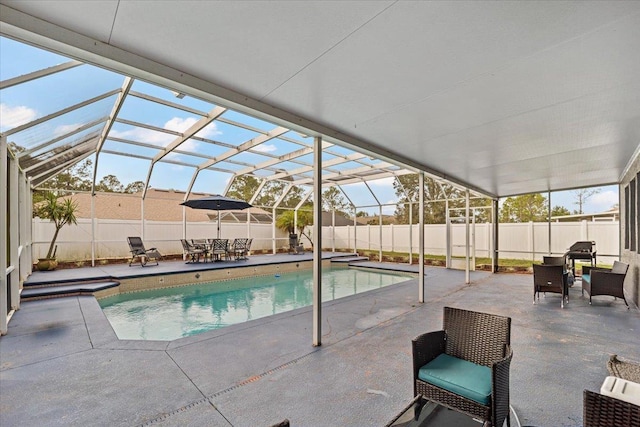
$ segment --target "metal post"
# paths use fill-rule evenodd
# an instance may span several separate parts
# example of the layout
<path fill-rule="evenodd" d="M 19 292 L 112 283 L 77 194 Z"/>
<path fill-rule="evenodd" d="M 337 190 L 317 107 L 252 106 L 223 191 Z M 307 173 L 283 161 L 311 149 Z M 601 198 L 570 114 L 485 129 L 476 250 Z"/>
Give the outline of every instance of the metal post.
<path fill-rule="evenodd" d="M 313 226 L 314 230 L 313 261 L 313 346 L 321 346 L 322 300 L 322 254 L 321 250 L 322 246 L 322 137 L 314 137 L 314 169 L 313 174 L 314 178 L 313 187 L 313 211 L 314 221 Z"/>
<path fill-rule="evenodd" d="M 272 253 L 275 255 L 277 253 L 276 236 L 276 207 L 272 208 Z"/>
<path fill-rule="evenodd" d="M 9 250 L 9 259 L 10 265 L 14 268 L 10 278 L 10 298 L 9 305 L 13 311 L 19 309 L 20 296 L 19 265 L 19 211 L 18 188 L 19 169 L 17 160 L 13 158 L 8 160 L 10 177 L 9 182 L 8 194 L 9 198 L 8 206 L 9 218 L 9 239 L 10 243 Z"/>
<path fill-rule="evenodd" d="M 548 191 L 548 255 L 551 256 L 551 238 L 552 240 L 551 231 L 551 193 L 552 192 Z"/>
<path fill-rule="evenodd" d="M 91 204 L 90 208 L 91 212 L 91 263 L 92 267 L 95 267 L 95 251 L 96 247 L 95 242 L 96 241 L 95 236 L 95 220 L 96 222 L 95 213 L 95 199 L 96 195 L 93 191 L 90 195 L 91 199 Z"/>
<path fill-rule="evenodd" d="M 8 304 L 7 269 L 7 255 L 8 245 L 6 244 L 8 237 L 7 233 L 8 225 L 10 220 L 8 216 L 7 171 L 8 165 L 8 152 L 6 139 L 1 137 L 0 142 L 0 242 L 4 242 L 0 246 L 0 335 L 6 334 L 8 327 L 8 312 L 7 308 Z M 10 243 L 15 245 L 15 242 Z"/>
<path fill-rule="evenodd" d="M 382 253 L 383 253 L 382 246 L 383 237 L 382 228 L 382 207 L 383 206 L 379 205 L 379 262 L 383 262 Z"/>
<path fill-rule="evenodd" d="M 498 273 L 499 253 L 499 226 L 498 207 L 499 203 L 498 199 L 494 199 L 492 202 L 493 229 L 493 241 L 492 264 L 492 273 Z"/>
<path fill-rule="evenodd" d="M 335 213 L 335 209 L 332 209 L 332 252 L 335 252 Z"/>
<path fill-rule="evenodd" d="M 418 300 L 421 304 L 425 302 L 425 294 L 424 271 L 424 201 L 425 197 L 424 186 L 424 173 L 420 171 L 419 176 L 419 255 L 418 259 L 419 271 L 419 295 Z"/>
<path fill-rule="evenodd" d="M 357 253 L 357 235 L 356 237 L 357 231 L 357 211 L 354 205 L 354 232 L 353 230 L 354 238 L 354 253 Z"/>
<path fill-rule="evenodd" d="M 465 283 L 468 284 L 470 283 L 470 271 L 469 267 L 470 257 L 470 231 L 469 216 L 470 198 L 469 191 L 467 188 L 465 191 Z"/>
<path fill-rule="evenodd" d="M 445 220 L 446 228 L 445 226 L 446 238 L 446 249 L 445 247 L 446 255 L 446 268 L 452 268 L 452 245 L 451 243 L 452 239 L 451 226 L 452 228 L 449 206 L 449 201 L 447 198 L 445 201 Z"/>
<path fill-rule="evenodd" d="M 412 220 L 413 203 L 411 202 L 410 201 L 408 205 L 409 209 L 409 265 L 412 265 L 412 260 L 413 240 L 412 236 L 413 222 L 412 224 L 413 218 Z"/>

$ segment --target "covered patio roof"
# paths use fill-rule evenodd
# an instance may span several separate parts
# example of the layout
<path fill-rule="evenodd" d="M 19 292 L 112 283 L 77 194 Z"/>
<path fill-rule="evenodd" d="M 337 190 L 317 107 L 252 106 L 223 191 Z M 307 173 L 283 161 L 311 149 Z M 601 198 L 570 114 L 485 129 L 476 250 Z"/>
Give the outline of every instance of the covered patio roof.
<path fill-rule="evenodd" d="M 304 136 L 322 136 L 326 155 L 323 179 L 327 186 L 422 170 L 492 197 L 618 183 L 636 152 L 640 134 L 640 87 L 636 77 L 640 72 L 640 3 L 632 2 L 495 3 L 491 2 L 192 2 L 188 7 L 182 2 L 19 2 L 2 0 L 0 6 L 0 33 L 131 77 L 93 97 L 104 109 L 83 124 L 86 138 L 77 138 L 73 149 L 47 159 L 60 168 L 99 149 L 142 157 L 153 166 L 167 163 L 194 168 L 194 180 L 203 169 L 235 174 L 247 173 L 304 184 L 311 182 L 310 165 L 304 159 L 312 150 Z M 113 138 L 114 125 L 142 127 L 117 113 L 127 98 L 133 97 L 142 103 L 153 102 L 200 117 L 163 147 L 141 146 L 128 138 Z M 229 109 L 273 126 L 242 123 L 249 138 L 232 143 L 196 135 L 212 125 L 236 126 L 237 122 Z M 179 98 L 164 99 L 135 86 L 134 80 L 153 83 L 174 91 Z M 268 154 L 258 148 L 277 140 L 290 145 L 288 152 Z M 186 150 L 187 139 L 212 149 L 212 153 Z M 37 162 L 29 166 L 43 179 L 52 169 L 39 170 Z M 359 153 L 345 152 L 331 144 L 348 145 Z M 185 105 L 183 99 L 199 99 L 200 107 Z M 280 165 L 289 162 L 290 166 L 282 173 Z M 250 155 L 259 161 L 241 159 Z M 145 156 L 135 150 L 149 150 Z"/>

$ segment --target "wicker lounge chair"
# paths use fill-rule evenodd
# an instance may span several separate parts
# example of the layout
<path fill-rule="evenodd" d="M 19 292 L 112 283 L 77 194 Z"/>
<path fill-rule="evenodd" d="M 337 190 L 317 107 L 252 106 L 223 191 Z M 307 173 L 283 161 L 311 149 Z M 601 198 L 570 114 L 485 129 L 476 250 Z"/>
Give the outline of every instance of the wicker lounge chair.
<path fill-rule="evenodd" d="M 592 304 L 592 296 L 603 295 L 613 296 L 617 298 L 622 298 L 629 309 L 629 306 L 624 295 L 624 282 L 629 265 L 615 260 L 612 269 L 596 268 L 587 266 L 583 266 L 582 283 L 582 296 L 586 290 L 589 295 L 589 304 Z"/>
<path fill-rule="evenodd" d="M 546 292 L 559 293 L 562 295 L 561 304 L 561 308 L 564 308 L 564 303 L 569 301 L 568 286 L 568 272 L 565 271 L 564 265 L 537 265 L 533 264 L 534 288 L 534 303 L 535 305 L 537 295 L 539 301 L 539 295 L 541 292 L 546 293 Z"/>
<path fill-rule="evenodd" d="M 154 248 L 146 249 L 140 237 L 127 237 L 127 241 L 129 246 L 132 257 L 129 263 L 129 267 L 137 257 L 140 263 L 143 267 L 151 260 L 155 261 L 156 265 L 158 265 L 158 261 L 161 257 L 161 255 L 155 247 Z"/>
<path fill-rule="evenodd" d="M 484 313 L 446 307 L 444 309 L 443 330 L 431 332 L 419 336 L 412 341 L 413 353 L 414 387 L 414 395 L 422 395 L 427 399 L 468 415 L 482 420 L 489 425 L 502 426 L 505 419 L 510 427 L 509 402 L 509 375 L 512 352 L 510 345 L 511 318 Z M 446 378 L 440 377 L 441 382 L 435 380 L 443 370 L 452 375 Z M 470 379 L 473 384 L 473 389 L 464 381 Z"/>
<path fill-rule="evenodd" d="M 618 399 L 595 392 L 584 390 L 583 395 L 583 421 L 584 427 L 640 427 L 640 406 L 635 405 Z"/>
<path fill-rule="evenodd" d="M 184 239 L 180 239 L 182 244 L 184 253 L 189 257 L 188 263 L 199 262 L 200 256 L 205 254 L 205 250 L 200 248 L 195 247 L 193 244 Z"/>

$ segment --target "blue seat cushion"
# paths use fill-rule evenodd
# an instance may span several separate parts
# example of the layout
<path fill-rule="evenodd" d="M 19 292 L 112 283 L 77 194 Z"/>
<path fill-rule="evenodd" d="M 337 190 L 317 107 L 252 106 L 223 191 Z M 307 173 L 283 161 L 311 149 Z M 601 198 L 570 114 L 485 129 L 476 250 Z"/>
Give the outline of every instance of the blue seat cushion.
<path fill-rule="evenodd" d="M 419 369 L 418 378 L 426 382 L 454 393 L 484 405 L 489 405 L 491 394 L 491 379 L 492 377 L 491 368 L 477 364 L 445 354 L 441 354 L 433 360 Z"/>
<path fill-rule="evenodd" d="M 582 280 L 583 282 L 587 282 L 590 283 L 590 275 L 588 274 L 583 274 L 582 276 Z"/>

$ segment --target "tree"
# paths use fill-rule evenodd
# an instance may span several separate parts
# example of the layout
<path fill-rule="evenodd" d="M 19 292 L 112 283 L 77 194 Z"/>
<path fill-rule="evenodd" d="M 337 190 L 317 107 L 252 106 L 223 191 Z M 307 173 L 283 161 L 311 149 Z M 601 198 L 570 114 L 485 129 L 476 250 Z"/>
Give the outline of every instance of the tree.
<path fill-rule="evenodd" d="M 554 206 L 551 211 L 551 217 L 571 215 L 571 213 L 566 207 L 562 206 Z"/>
<path fill-rule="evenodd" d="M 145 187 L 145 183 L 142 181 L 136 181 L 129 183 L 124 189 L 125 194 L 126 193 L 130 193 L 131 194 L 141 192 L 143 191 Z"/>
<path fill-rule="evenodd" d="M 55 253 L 54 248 L 57 237 L 61 228 L 67 224 L 77 224 L 77 220 L 75 215 L 78 205 L 73 199 L 69 198 L 64 199 L 62 202 L 58 202 L 58 199 L 55 194 L 51 192 L 47 192 L 44 199 L 34 212 L 35 216 L 53 221 L 55 227 L 55 231 L 48 250 L 46 258 L 51 259 L 55 258 Z"/>
<path fill-rule="evenodd" d="M 359 211 L 356 213 L 356 217 L 367 217 L 368 215 L 368 213 L 364 211 Z"/>
<path fill-rule="evenodd" d="M 445 183 L 441 183 L 430 177 L 424 177 L 425 190 L 424 224 L 445 224 L 447 204 L 445 200 L 449 200 L 449 209 L 465 207 L 465 194 L 457 188 Z M 398 224 L 409 224 L 409 209 L 412 208 L 412 222 L 416 225 L 419 221 L 419 209 L 418 205 L 419 193 L 419 177 L 416 173 L 397 177 L 393 184 L 399 203 L 396 207 L 395 214 Z M 489 204 L 488 198 L 470 198 L 470 207 L 483 207 Z M 478 210 L 476 216 L 476 222 L 485 222 L 489 219 L 486 210 Z M 406 203 L 414 202 L 410 205 Z"/>
<path fill-rule="evenodd" d="M 328 212 L 335 211 L 344 215 L 348 216 L 347 212 L 351 209 L 349 203 L 345 200 L 344 196 L 340 190 L 336 187 L 330 187 L 322 193 L 322 200 L 323 210 Z"/>
<path fill-rule="evenodd" d="M 548 210 L 546 204 L 547 198 L 537 193 L 506 198 L 500 210 L 500 222 L 507 222 L 511 223 L 520 222 L 528 222 L 530 221 L 539 222 L 547 220 Z"/>
<path fill-rule="evenodd" d="M 253 176 L 249 175 L 243 175 L 235 177 L 227 193 L 227 196 L 230 197 L 246 201 L 250 201 L 259 187 L 260 183 L 258 179 Z"/>
<path fill-rule="evenodd" d="M 110 174 L 102 178 L 97 186 L 96 186 L 98 191 L 106 192 L 119 193 L 125 192 L 123 186 L 115 175 Z"/>
<path fill-rule="evenodd" d="M 293 185 L 291 188 L 283 201 L 282 200 L 281 206 L 291 208 L 295 208 L 299 204 L 303 197 L 304 191 L 302 187 Z"/>
<path fill-rule="evenodd" d="M 588 189 L 582 189 L 574 190 L 573 194 L 575 199 L 574 204 L 578 205 L 578 209 L 575 213 L 579 214 L 583 214 L 583 208 L 589 198 L 596 194 L 600 192 L 600 188 L 592 188 Z"/>
<path fill-rule="evenodd" d="M 290 235 L 298 231 L 301 236 L 305 236 L 309 241 L 313 248 L 313 243 L 310 232 L 305 231 L 307 227 L 313 224 L 313 212 L 300 210 L 298 211 L 297 226 L 297 231 L 295 225 L 295 212 L 291 210 L 286 210 L 279 215 L 276 219 L 276 225 L 279 229 L 287 231 Z"/>

